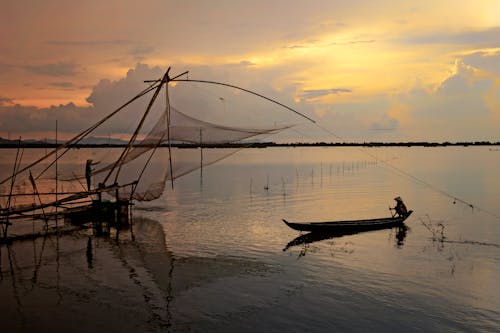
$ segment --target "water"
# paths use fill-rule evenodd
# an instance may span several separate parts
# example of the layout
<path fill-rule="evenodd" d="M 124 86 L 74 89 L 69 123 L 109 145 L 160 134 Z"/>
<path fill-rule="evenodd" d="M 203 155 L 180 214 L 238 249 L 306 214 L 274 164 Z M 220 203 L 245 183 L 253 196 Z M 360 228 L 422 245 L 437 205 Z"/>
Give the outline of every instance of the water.
<path fill-rule="evenodd" d="M 448 148 L 373 148 L 368 150 L 347 148 L 284 148 L 248 149 L 203 170 L 203 179 L 197 171 L 177 181 L 174 190 L 169 189 L 161 199 L 134 207 L 134 232 L 123 231 L 108 238 L 98 238 L 86 233 L 20 242 L 1 249 L 0 318 L 7 331 L 57 330 L 90 331 L 206 331 L 377 332 L 396 331 L 423 332 L 491 332 L 500 330 L 500 293 L 497 288 L 500 275 L 500 224 L 498 203 L 500 199 L 499 153 L 484 147 Z M 395 196 L 401 196 L 414 213 L 406 222 L 407 230 L 388 229 L 286 246 L 301 234 L 282 224 L 282 218 L 294 221 L 319 221 L 368 218 L 388 216 Z M 472 204 L 472 208 L 435 190 L 442 189 Z M 434 189 L 406 176 L 396 175 L 402 171 L 433 185 Z M 389 169 L 382 161 L 387 161 L 398 170 Z"/>

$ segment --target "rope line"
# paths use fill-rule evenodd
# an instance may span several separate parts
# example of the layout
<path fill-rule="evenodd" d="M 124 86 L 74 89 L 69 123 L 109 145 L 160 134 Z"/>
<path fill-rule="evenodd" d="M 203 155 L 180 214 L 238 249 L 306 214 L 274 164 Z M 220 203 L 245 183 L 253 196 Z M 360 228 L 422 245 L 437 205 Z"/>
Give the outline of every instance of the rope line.
<path fill-rule="evenodd" d="M 482 212 L 495 218 L 500 219 L 500 215 L 491 211 L 478 206 L 449 192 L 448 192 L 429 183 L 395 166 L 386 161 L 379 158 L 375 155 L 369 152 L 359 148 L 356 149 L 366 154 L 389 168 L 394 172 L 399 173 L 400 176 L 404 176 L 413 181 L 420 184 L 425 186 L 438 193 L 454 200 L 454 203 L 459 202 L 470 207 L 471 209 L 475 209 L 480 212 Z M 321 129 L 327 133 L 344 142 L 347 141 L 332 131 L 317 123 L 316 122 L 316 126 Z"/>

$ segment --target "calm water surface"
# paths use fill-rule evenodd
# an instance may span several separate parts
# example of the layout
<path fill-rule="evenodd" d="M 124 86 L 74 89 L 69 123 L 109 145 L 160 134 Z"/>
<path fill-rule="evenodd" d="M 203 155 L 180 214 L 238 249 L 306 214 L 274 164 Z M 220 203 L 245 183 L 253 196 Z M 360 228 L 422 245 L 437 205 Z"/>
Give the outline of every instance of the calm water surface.
<path fill-rule="evenodd" d="M 500 330 L 500 218 L 500 175 L 500 152 L 483 147 L 461 148 L 374 148 L 365 150 L 345 148 L 285 148 L 247 149 L 219 163 L 181 178 L 159 200 L 146 204 L 139 203 L 134 209 L 134 228 L 106 238 L 94 237 L 91 232 L 20 242 L 1 247 L 0 318 L 7 331 L 57 330 L 90 331 L 206 331 L 377 332 L 397 331 L 414 332 L 491 332 Z M 401 196 L 414 213 L 406 222 L 407 230 L 389 229 L 306 242 L 296 239 L 300 234 L 281 223 L 282 217 L 294 221 L 319 221 L 368 218 L 388 216 L 395 196 Z M 442 189 L 471 203 L 472 208 L 435 190 Z M 423 180 L 426 184 L 402 175 L 401 171 Z M 398 169 L 392 169 L 380 161 L 386 161 Z"/>

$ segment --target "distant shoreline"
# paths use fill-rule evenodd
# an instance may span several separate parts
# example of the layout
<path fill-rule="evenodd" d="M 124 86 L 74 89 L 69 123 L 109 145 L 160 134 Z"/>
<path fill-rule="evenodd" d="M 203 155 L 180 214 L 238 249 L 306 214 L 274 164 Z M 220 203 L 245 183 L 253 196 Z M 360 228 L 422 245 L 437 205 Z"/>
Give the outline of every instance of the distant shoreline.
<path fill-rule="evenodd" d="M 334 142 L 330 143 L 325 142 L 307 143 L 298 142 L 296 143 L 282 143 L 268 142 L 246 143 L 202 144 L 202 148 L 257 148 L 280 147 L 436 147 L 459 146 L 465 147 L 470 146 L 500 146 L 500 142 L 477 141 L 475 142 L 361 142 L 363 143 L 354 142 L 338 143 Z M 7 143 L 0 143 L 0 148 L 56 148 L 61 144 L 38 142 L 22 142 L 12 141 Z M 75 148 L 124 148 L 127 144 L 100 144 L 84 143 L 71 145 L 68 147 Z M 183 148 L 199 148 L 200 144 L 173 143 L 170 147 Z M 161 147 L 168 147 L 168 144 L 162 144 Z"/>

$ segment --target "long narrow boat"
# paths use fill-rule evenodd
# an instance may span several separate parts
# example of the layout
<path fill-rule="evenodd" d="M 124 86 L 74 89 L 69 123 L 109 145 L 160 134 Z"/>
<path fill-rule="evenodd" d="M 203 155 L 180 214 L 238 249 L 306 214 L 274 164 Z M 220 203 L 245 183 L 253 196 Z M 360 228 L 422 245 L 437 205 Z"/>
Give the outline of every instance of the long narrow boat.
<path fill-rule="evenodd" d="M 284 219 L 283 222 L 291 228 L 299 231 L 320 232 L 353 231 L 362 231 L 382 229 L 399 226 L 414 212 L 410 210 L 405 216 L 402 216 L 383 218 L 356 220 L 343 221 L 321 222 L 290 222 Z"/>

